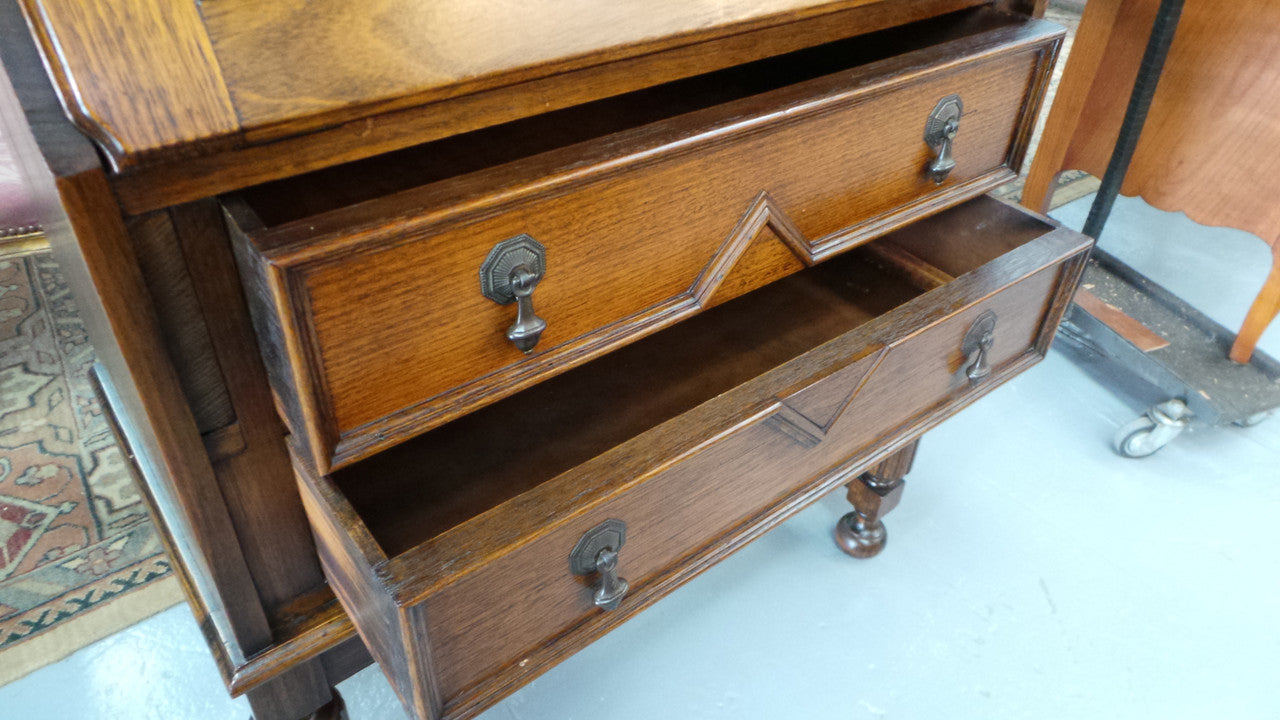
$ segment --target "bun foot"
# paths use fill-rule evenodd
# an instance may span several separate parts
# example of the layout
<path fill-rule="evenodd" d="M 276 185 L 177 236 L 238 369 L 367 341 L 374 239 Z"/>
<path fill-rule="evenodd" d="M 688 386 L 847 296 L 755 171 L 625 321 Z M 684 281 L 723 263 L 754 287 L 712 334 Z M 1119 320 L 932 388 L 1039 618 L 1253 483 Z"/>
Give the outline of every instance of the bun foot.
<path fill-rule="evenodd" d="M 904 487 L 903 478 L 910 469 L 918 443 L 916 439 L 885 459 L 847 484 L 847 498 L 855 509 L 838 520 L 834 533 L 835 542 L 842 551 L 855 558 L 863 559 L 875 556 L 885 547 L 887 534 L 881 519 L 899 503 Z"/>
<path fill-rule="evenodd" d="M 887 534 L 884 524 L 878 520 L 871 524 L 856 512 L 850 512 L 839 519 L 834 530 L 835 542 L 842 551 L 855 558 L 864 559 L 877 555 L 886 545 Z"/>

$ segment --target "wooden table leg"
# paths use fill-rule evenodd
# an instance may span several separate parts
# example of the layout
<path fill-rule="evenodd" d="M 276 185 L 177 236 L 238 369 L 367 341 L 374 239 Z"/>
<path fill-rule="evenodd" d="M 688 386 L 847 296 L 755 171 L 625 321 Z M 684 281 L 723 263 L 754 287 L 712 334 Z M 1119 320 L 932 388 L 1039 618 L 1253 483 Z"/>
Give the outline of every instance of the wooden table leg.
<path fill-rule="evenodd" d="M 856 558 L 870 558 L 879 553 L 886 544 L 886 531 L 881 519 L 899 503 L 905 483 L 903 479 L 910 469 L 920 440 L 915 440 L 878 464 L 847 485 L 847 497 L 855 510 L 843 516 L 837 523 L 834 534 L 836 543 L 844 552 Z"/>
<path fill-rule="evenodd" d="M 1257 343 L 1268 326 L 1280 312 L 1280 240 L 1272 246 L 1273 256 L 1273 264 L 1269 275 L 1251 307 L 1230 352 L 1230 359 L 1238 363 L 1248 363 L 1251 359 Z"/>
<path fill-rule="evenodd" d="M 1044 214 L 1049 211 L 1056 179 L 1063 170 L 1070 168 L 1090 170 L 1095 163 L 1105 167 L 1120 126 L 1120 115 L 1102 117 L 1105 122 L 1106 151 L 1095 152 L 1093 147 L 1081 150 L 1082 141 L 1077 139 L 1077 134 L 1091 138 L 1099 132 L 1097 112 L 1089 103 L 1095 91 L 1093 87 L 1100 70 L 1111 76 L 1120 76 L 1124 79 L 1115 81 L 1122 93 L 1133 87 L 1142 48 L 1124 54 L 1125 65 L 1119 70 L 1106 64 L 1108 59 L 1114 62 L 1116 56 L 1107 53 L 1117 21 L 1125 5 L 1125 0 L 1094 0 L 1086 6 L 1048 115 L 1021 197 L 1021 205 Z M 1154 17 L 1155 3 L 1143 0 L 1130 4 L 1141 5 L 1143 13 L 1150 4 L 1150 16 Z M 1123 113 L 1125 102 L 1122 98 L 1116 103 L 1115 112 Z M 1088 154 L 1087 162 L 1082 165 L 1081 154 Z M 1150 28 L 1151 19 L 1147 18 L 1145 27 Z"/>

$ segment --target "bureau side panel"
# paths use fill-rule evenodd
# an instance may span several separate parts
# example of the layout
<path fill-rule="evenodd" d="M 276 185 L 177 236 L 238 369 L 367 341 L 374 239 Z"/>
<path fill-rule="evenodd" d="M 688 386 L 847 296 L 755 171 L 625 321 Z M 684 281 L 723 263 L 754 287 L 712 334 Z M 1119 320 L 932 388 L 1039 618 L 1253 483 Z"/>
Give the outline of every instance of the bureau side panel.
<path fill-rule="evenodd" d="M 234 196 L 223 200 L 227 228 L 244 289 L 249 312 L 276 405 L 290 432 L 306 446 L 306 453 L 322 473 L 327 471 L 327 448 L 332 446 L 330 423 L 315 412 L 313 403 L 316 393 L 311 390 L 312 376 L 297 359 L 302 356 L 295 338 L 291 335 L 293 311 L 281 289 L 284 280 L 278 270 L 256 251 L 247 232 L 258 226 L 256 215 Z"/>

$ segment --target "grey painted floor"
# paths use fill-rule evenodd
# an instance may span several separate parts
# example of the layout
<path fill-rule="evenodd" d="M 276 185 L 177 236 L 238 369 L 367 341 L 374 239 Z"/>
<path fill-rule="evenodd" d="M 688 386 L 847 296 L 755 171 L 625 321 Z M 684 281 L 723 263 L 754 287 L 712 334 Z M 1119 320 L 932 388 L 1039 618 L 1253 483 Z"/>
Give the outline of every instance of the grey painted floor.
<path fill-rule="evenodd" d="M 833 521 L 847 510 L 840 492 L 824 499 L 487 712 L 487 720 L 535 719 L 729 718 L 1280 718 L 1280 418 L 1248 429 L 1196 428 L 1150 459 L 1124 460 L 1110 453 L 1109 436 L 1138 413 L 1055 352 L 1044 363 L 927 435 L 902 504 L 889 519 L 890 544 L 878 558 L 858 563 L 838 553 L 829 537 Z M 66 718 L 247 718 L 247 705 L 227 698 L 189 611 L 179 606 L 0 690 L 0 719 L 55 720 Z M 1207 229 L 1122 197 L 1102 244 L 1230 327 L 1237 327 L 1269 263 L 1266 246 L 1241 232 Z M 383 677 L 372 667 L 342 685 L 354 720 L 404 718 Z M 1056 213 L 1078 228 L 1087 209 L 1087 198 Z M 1280 357 L 1280 330 L 1272 330 L 1261 347 Z M 1228 280 L 1248 266 L 1247 282 Z"/>

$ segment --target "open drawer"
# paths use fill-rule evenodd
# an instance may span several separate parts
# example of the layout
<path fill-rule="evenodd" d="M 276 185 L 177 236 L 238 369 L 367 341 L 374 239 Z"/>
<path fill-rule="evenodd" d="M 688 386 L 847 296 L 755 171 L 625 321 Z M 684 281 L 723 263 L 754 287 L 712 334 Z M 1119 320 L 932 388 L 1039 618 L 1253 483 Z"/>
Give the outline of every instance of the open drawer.
<path fill-rule="evenodd" d="M 273 388 L 300 451 L 321 471 L 343 467 L 625 344 L 1012 179 L 1022 159 L 1062 30 L 1054 25 L 982 8 L 696 77 L 244 191 L 225 202 Z M 519 272 L 532 289 L 529 309 L 547 324 L 508 339 L 517 316 L 510 284 Z"/>
<path fill-rule="evenodd" d="M 479 711 L 749 540 L 1042 357 L 1084 265 L 1089 239 L 984 196 L 750 293 L 340 471 L 319 476 L 302 455 L 294 455 L 301 491 L 331 585 L 407 707 L 419 718 L 464 717 Z M 615 608 L 603 591 L 591 561 L 612 562 L 629 585 Z M 612 561 L 597 553 L 616 544 Z"/>

